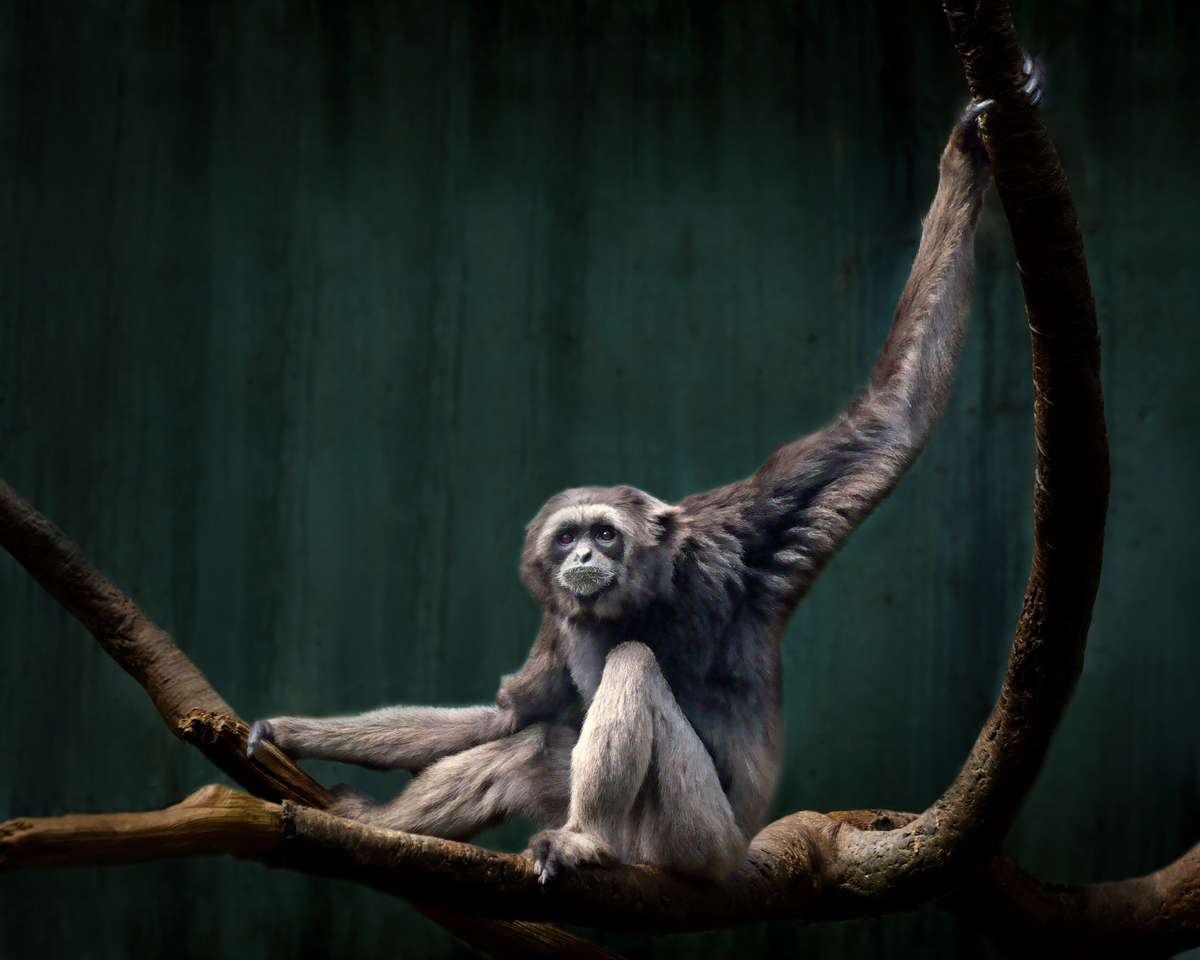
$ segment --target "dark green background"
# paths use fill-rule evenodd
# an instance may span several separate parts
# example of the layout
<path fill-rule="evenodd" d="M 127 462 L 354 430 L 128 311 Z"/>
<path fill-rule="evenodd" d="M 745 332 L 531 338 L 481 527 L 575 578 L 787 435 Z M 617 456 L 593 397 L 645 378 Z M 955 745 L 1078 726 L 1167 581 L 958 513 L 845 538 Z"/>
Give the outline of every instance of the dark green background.
<path fill-rule="evenodd" d="M 486 702 L 527 651 L 538 617 L 516 574 L 523 525 L 553 491 L 580 483 L 630 482 L 668 500 L 749 474 L 775 445 L 827 421 L 863 382 L 914 253 L 945 135 L 968 96 L 942 14 L 934 0 L 733 4 L 116 2 L 38 3 L 0 2 L 0 474 L 83 545 L 91 558 L 165 626 L 243 716 L 357 711 L 393 702 Z M 1044 772 L 1006 846 L 1033 872 L 1067 880 L 1118 878 L 1155 869 L 1200 839 L 1196 551 L 1198 222 L 1196 5 L 1099 1 L 1018 5 L 1018 30 L 1047 63 L 1046 117 L 1074 187 L 1099 307 L 1114 472 L 1106 567 L 1082 681 Z M 1032 468 L 1027 333 L 1004 221 L 993 193 L 980 223 L 975 318 L 952 405 L 926 456 L 818 583 L 786 637 L 788 757 L 774 810 L 926 806 L 954 776 L 995 696 L 1029 565 Z M 460 957 L 470 952 L 406 906 L 363 889 L 218 859 L 100 870 L 44 871 L 0 876 L 0 957 Z M 0 817 L 162 807 L 217 776 L 198 754 L 173 740 L 141 691 L 6 555 L 0 561 Z M 599 936 L 631 956 L 968 957 L 992 951 L 931 907 L 910 916 L 811 929 L 785 924 L 667 939 Z M 389 796 L 404 778 L 312 764 L 317 775 Z M 520 850 L 521 825 L 490 840 Z"/>

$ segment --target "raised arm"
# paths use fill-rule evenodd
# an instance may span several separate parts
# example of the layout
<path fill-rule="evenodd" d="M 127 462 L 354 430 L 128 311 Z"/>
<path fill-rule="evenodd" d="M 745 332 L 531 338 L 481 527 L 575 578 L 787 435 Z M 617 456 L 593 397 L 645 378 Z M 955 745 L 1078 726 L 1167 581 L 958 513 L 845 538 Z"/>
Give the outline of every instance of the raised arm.
<path fill-rule="evenodd" d="M 987 104 L 970 107 L 957 122 L 942 157 L 939 187 L 924 224 L 919 250 L 896 310 L 892 327 L 872 371 L 869 389 L 831 426 L 778 449 L 738 491 L 748 513 L 747 561 L 768 573 L 785 604 L 795 604 L 860 522 L 885 497 L 928 442 L 934 425 L 946 406 L 967 323 L 973 279 L 973 238 L 990 172 L 977 121 Z M 1033 64 L 1029 62 L 1030 95 L 1041 95 Z"/>

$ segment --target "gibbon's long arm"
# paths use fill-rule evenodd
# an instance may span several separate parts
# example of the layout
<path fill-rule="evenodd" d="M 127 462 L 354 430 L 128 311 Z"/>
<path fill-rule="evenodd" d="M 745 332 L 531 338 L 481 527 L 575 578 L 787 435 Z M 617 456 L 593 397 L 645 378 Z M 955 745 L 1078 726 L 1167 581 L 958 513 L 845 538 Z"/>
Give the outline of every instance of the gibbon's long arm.
<path fill-rule="evenodd" d="M 892 327 L 872 372 L 869 390 L 829 427 L 779 448 L 737 493 L 747 498 L 748 561 L 773 573 L 782 599 L 789 608 L 805 593 L 817 575 L 866 515 L 885 497 L 928 442 L 932 429 L 946 405 L 967 324 L 973 279 L 973 238 L 990 172 L 978 128 L 978 116 L 986 106 L 975 105 L 962 115 L 942 156 L 939 188 L 924 223 L 919 251 L 897 307 Z"/>
<path fill-rule="evenodd" d="M 260 740 L 271 741 L 293 759 L 322 759 L 387 770 L 405 770 L 415 773 L 448 756 L 510 736 L 541 720 L 579 720 L 583 709 L 554 648 L 556 632 L 544 625 L 526 662 L 518 672 L 503 679 L 496 706 L 442 707 L 406 706 L 387 707 L 357 715 L 331 718 L 280 717 L 254 722 L 248 738 L 247 755 L 253 757 Z"/>
<path fill-rule="evenodd" d="M 272 741 L 292 759 L 321 759 L 355 764 L 374 769 L 420 771 L 442 758 L 509 735 L 514 731 L 515 717 L 511 711 L 489 706 L 450 708 L 415 706 L 393 706 L 354 716 L 323 718 L 281 717 L 253 723 L 246 752 L 252 758 L 260 740 Z"/>

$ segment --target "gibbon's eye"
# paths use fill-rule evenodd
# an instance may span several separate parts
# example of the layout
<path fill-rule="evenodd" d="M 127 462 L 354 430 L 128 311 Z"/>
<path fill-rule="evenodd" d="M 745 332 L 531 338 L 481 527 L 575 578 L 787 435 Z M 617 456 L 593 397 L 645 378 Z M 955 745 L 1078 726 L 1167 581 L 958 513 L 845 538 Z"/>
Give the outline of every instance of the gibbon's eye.
<path fill-rule="evenodd" d="M 576 538 L 574 532 L 568 529 L 562 531 L 557 534 L 555 540 L 560 545 L 567 546 L 574 542 Z"/>
<path fill-rule="evenodd" d="M 607 523 L 598 527 L 594 535 L 598 541 L 604 543 L 610 543 L 615 540 L 617 534 L 615 528 Z"/>

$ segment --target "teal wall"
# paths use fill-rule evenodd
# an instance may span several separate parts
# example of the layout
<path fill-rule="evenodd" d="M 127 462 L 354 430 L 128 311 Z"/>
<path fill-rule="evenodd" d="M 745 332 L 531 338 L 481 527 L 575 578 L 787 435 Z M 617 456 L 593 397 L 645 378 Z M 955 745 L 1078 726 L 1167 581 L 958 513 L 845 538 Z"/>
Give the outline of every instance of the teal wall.
<path fill-rule="evenodd" d="M 828 420 L 863 382 L 914 253 L 945 134 L 968 95 L 938 3 L 436 3 L 24 2 L 0 1 L 0 474 L 83 545 L 92 560 L 164 625 L 242 715 L 351 712 L 385 704 L 486 702 L 527 651 L 538 617 L 516 574 L 523 525 L 550 494 L 571 484 L 630 482 L 668 500 L 749 474 L 775 445 Z M 1105 572 L 1084 674 L 1070 712 L 1007 848 L 1035 873 L 1074 881 L 1151 871 L 1200 839 L 1196 705 L 1200 700 L 1196 391 L 1192 374 L 1200 354 L 1197 7 L 1184 3 L 1019 3 L 1018 29 L 1048 65 L 1046 117 L 1076 192 L 1100 315 L 1114 480 Z M 980 222 L 975 318 L 952 405 L 927 455 L 821 579 L 786 636 L 788 759 L 774 810 L 926 806 L 952 779 L 994 699 L 1023 590 L 1031 548 L 1032 447 L 1027 335 L 1005 223 L 993 194 Z M 466 957 L 470 952 L 400 903 L 361 889 L 231 861 L 204 861 L 0 875 L 0 957 Z M 142 691 L 5 554 L 0 564 L 0 817 L 163 807 L 218 775 L 167 732 Z M 786 924 L 675 938 L 599 937 L 630 956 L 967 957 L 991 950 L 933 907 L 909 916 L 809 930 Z M 390 796 L 404 778 L 312 764 L 315 774 Z M 520 850 L 527 826 L 492 835 L 497 847 Z"/>

